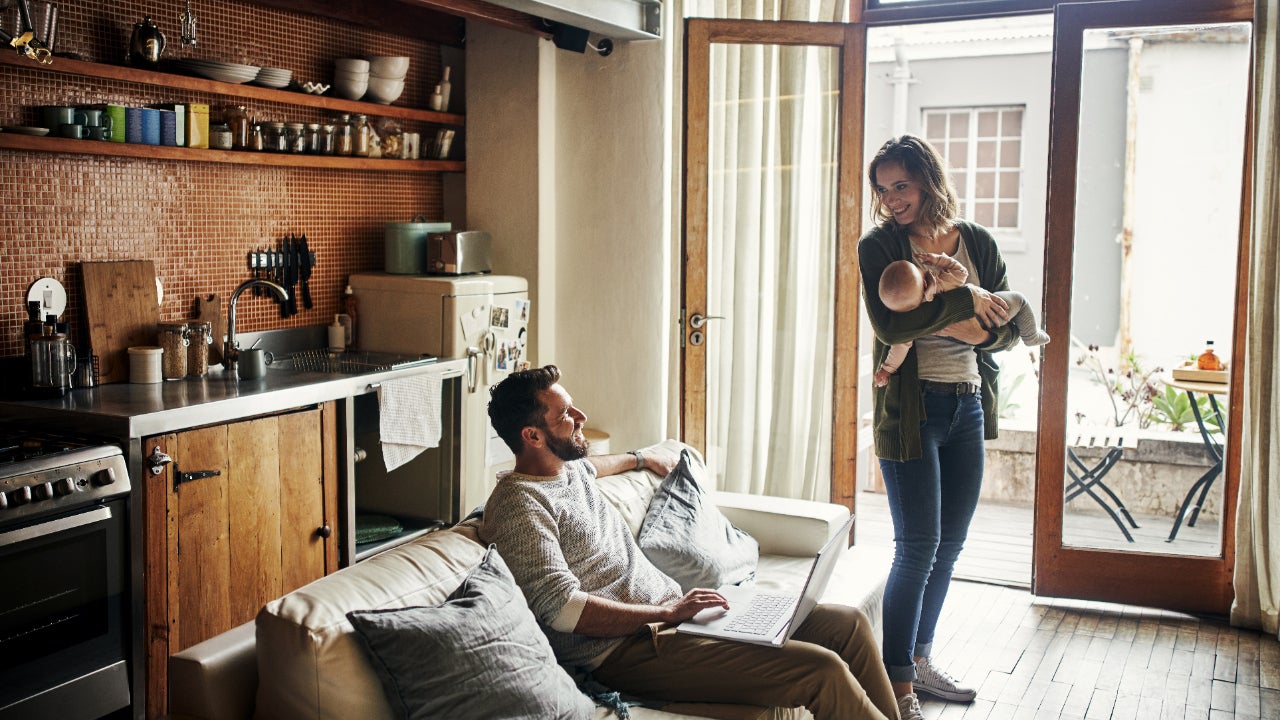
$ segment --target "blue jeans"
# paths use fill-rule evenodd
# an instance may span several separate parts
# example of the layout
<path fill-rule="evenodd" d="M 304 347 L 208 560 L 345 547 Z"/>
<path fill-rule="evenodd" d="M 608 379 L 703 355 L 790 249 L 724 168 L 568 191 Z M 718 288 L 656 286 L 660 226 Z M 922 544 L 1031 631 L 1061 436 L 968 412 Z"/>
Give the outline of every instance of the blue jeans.
<path fill-rule="evenodd" d="M 904 462 L 880 460 L 895 536 L 895 555 L 883 600 L 884 630 L 882 655 L 891 682 L 907 682 L 915 680 L 913 656 L 928 657 L 954 567 L 978 502 L 984 468 L 984 416 L 979 394 L 959 395 L 924 392 L 925 419 L 921 427 L 922 457 Z"/>

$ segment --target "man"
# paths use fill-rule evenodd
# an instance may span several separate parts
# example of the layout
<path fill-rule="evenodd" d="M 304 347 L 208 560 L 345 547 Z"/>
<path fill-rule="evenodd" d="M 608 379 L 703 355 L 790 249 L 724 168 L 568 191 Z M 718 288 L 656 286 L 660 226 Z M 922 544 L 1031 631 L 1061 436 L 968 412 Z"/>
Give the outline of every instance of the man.
<path fill-rule="evenodd" d="M 678 633 L 674 627 L 703 609 L 728 606 L 724 597 L 714 590 L 696 589 L 682 595 L 678 584 L 651 564 L 639 550 L 624 520 L 596 488 L 594 478 L 642 466 L 664 476 L 679 462 L 672 453 L 655 450 L 588 458 L 583 429 L 586 418 L 559 383 L 559 369 L 551 366 L 514 373 L 492 388 L 488 414 L 497 432 L 516 455 L 515 471 L 503 477 L 487 501 L 480 536 L 486 542 L 495 544 L 517 580 L 561 663 L 590 670 L 595 679 L 614 690 L 669 702 L 715 702 L 808 708 L 816 719 L 898 719 L 892 690 L 866 617 L 855 608 L 820 604 L 784 647 L 774 648 Z"/>

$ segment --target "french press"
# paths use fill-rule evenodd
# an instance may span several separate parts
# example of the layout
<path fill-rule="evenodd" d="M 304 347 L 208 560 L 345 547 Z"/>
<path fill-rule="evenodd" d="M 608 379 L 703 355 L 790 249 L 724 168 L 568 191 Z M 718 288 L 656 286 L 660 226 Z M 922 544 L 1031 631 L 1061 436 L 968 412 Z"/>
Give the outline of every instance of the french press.
<path fill-rule="evenodd" d="M 70 386 L 70 378 L 76 367 L 76 356 L 74 347 L 63 333 L 56 333 L 54 323 L 48 323 L 43 326 L 42 335 L 31 338 L 31 352 L 30 361 L 32 390 L 39 395 L 62 396 Z"/>

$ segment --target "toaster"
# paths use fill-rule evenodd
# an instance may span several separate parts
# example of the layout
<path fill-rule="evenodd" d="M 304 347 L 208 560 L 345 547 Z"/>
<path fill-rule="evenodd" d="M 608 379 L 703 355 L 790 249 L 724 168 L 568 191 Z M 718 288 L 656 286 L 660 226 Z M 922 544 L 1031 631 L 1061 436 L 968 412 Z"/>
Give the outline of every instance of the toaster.
<path fill-rule="evenodd" d="M 427 261 L 426 270 L 427 274 L 456 275 L 487 273 L 491 271 L 490 253 L 491 237 L 489 233 L 481 231 L 454 231 L 429 234 L 427 241 Z"/>

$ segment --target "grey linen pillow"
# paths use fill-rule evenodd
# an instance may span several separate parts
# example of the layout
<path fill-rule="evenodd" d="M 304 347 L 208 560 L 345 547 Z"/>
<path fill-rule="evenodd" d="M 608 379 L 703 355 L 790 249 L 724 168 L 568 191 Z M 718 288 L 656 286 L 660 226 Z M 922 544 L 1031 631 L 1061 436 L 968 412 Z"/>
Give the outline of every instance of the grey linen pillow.
<path fill-rule="evenodd" d="M 705 488 L 709 485 L 706 468 L 700 458 L 685 450 L 678 465 L 663 481 L 651 501 L 637 537 L 639 548 L 653 564 L 679 583 L 684 593 L 695 587 L 711 588 L 742 583 L 754 577 L 759 558 L 759 548 L 756 540 L 731 524 L 719 510 Z"/>
<path fill-rule="evenodd" d="M 576 687 L 569 675 L 559 666 L 522 593 L 496 549 L 491 545 L 482 561 L 442 605 L 348 612 L 347 616 L 363 643 L 385 690 L 389 704 L 400 719 L 439 718 L 487 720 L 505 718 L 588 719 L 594 715 L 594 703 Z"/>

